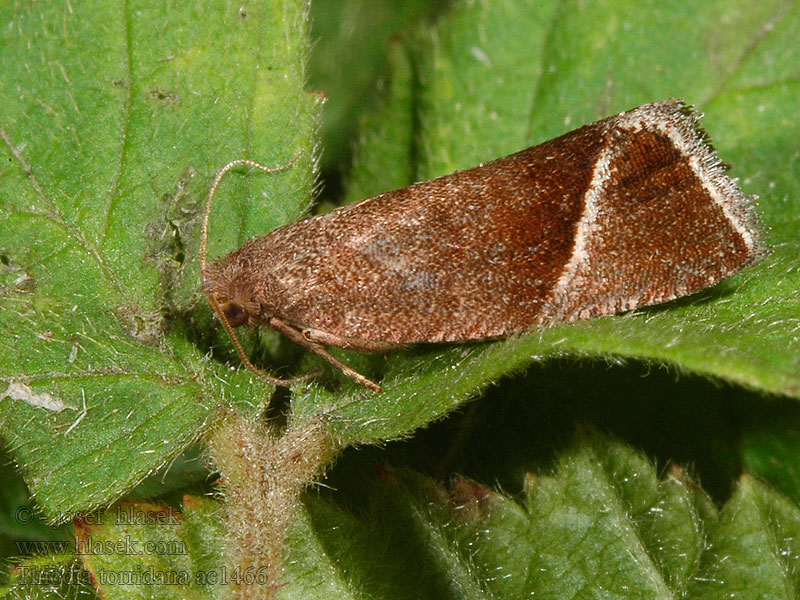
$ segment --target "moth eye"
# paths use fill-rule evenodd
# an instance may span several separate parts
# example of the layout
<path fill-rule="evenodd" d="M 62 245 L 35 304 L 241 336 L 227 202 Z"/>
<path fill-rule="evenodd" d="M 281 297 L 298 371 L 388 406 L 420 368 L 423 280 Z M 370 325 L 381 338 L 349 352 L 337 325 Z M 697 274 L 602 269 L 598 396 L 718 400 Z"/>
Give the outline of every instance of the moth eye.
<path fill-rule="evenodd" d="M 221 308 L 224 314 L 226 319 L 232 327 L 237 327 L 245 324 L 248 320 L 248 315 L 243 306 L 235 302 L 228 302 Z"/>

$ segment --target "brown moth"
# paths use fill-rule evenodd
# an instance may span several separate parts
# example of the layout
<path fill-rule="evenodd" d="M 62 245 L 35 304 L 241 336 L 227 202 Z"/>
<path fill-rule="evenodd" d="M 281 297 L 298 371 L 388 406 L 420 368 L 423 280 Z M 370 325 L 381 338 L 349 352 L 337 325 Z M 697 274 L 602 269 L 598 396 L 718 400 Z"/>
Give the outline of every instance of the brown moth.
<path fill-rule="evenodd" d="M 205 293 L 247 367 L 270 383 L 291 383 L 265 375 L 248 360 L 232 329 L 242 325 L 272 327 L 374 391 L 381 387 L 328 354 L 326 345 L 373 353 L 415 343 L 460 342 L 500 338 L 549 324 L 603 316 L 663 302 L 709 287 L 752 263 L 764 252 L 751 197 L 744 196 L 696 125 L 699 117 L 677 99 L 642 106 L 585 126 L 550 141 L 473 168 L 396 190 L 276 229 L 208 266 L 204 260 L 211 199 L 222 176 L 235 165 L 247 165 L 270 173 L 292 165 L 270 168 L 248 160 L 233 161 L 219 173 L 208 195 L 203 224 L 201 259 Z"/>

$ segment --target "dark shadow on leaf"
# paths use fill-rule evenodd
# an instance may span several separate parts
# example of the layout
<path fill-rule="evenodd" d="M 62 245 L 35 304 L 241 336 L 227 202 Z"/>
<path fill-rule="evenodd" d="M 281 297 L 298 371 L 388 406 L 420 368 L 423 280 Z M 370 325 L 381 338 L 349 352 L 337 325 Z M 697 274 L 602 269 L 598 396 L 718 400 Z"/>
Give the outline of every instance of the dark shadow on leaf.
<path fill-rule="evenodd" d="M 699 376 L 680 374 L 665 366 L 634 361 L 616 365 L 599 360 L 563 360 L 531 366 L 524 375 L 505 380 L 457 413 L 416 433 L 410 441 L 389 443 L 383 448 L 348 450 L 330 473 L 328 484 L 347 495 L 352 482 L 361 480 L 378 464 L 412 467 L 444 481 L 458 474 L 512 494 L 520 493 L 526 473 L 545 473 L 551 469 L 556 456 L 572 440 L 577 430 L 585 427 L 610 434 L 646 453 L 662 471 L 676 463 L 688 470 L 718 503 L 726 501 L 739 476 L 749 468 L 751 473 L 762 476 L 794 498 L 800 498 L 800 483 L 791 479 L 790 447 L 800 449 L 800 408 L 794 400 L 765 397 L 728 384 L 714 382 Z M 784 448 L 780 465 L 762 466 L 770 458 L 764 449 L 777 445 Z"/>

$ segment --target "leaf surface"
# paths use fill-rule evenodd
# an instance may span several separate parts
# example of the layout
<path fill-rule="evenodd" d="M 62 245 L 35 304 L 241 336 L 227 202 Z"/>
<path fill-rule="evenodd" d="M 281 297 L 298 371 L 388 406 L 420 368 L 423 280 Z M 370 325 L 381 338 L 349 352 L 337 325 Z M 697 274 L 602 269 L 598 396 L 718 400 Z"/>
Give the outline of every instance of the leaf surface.
<path fill-rule="evenodd" d="M 800 510 L 793 501 L 751 478 L 743 477 L 731 499 L 719 510 L 679 466 L 659 478 L 651 462 L 629 447 L 604 435 L 588 434 L 578 436 L 558 457 L 549 473 L 527 475 L 524 491 L 515 499 L 458 476 L 446 485 L 409 470 L 381 469 L 362 474 L 361 484 L 344 491 L 308 495 L 291 534 L 279 598 L 515 598 L 539 595 L 555 599 L 593 595 L 628 598 L 728 598 L 734 595 L 792 598 L 800 591 L 798 575 Z M 233 582 L 222 566 L 220 505 L 212 500 L 186 496 L 182 514 L 148 503 L 123 503 L 78 528 L 78 547 L 87 550 L 82 560 L 106 598 L 211 598 Z M 180 577 L 189 583 L 163 584 L 167 577 Z M 121 583 L 122 576 L 137 578 L 142 584 Z M 164 514 L 170 521 L 146 522 Z M 27 589 L 17 580 L 17 591 Z"/>
<path fill-rule="evenodd" d="M 110 502 L 178 453 L 202 431 L 222 398 L 258 404 L 269 399 L 269 388 L 204 356 L 214 343 L 229 348 L 224 336 L 211 335 L 209 310 L 201 300 L 197 254 L 202 203 L 215 171 L 232 159 L 250 156 L 277 165 L 301 154 L 293 169 L 267 177 L 230 176 L 223 184 L 211 220 L 210 253 L 212 257 L 241 244 L 246 237 L 297 217 L 308 204 L 313 183 L 314 131 L 319 101 L 303 91 L 306 41 L 303 3 L 264 2 L 251 7 L 221 1 L 168 7 L 148 3 L 4 4 L 0 9 L 4 26 L 0 67 L 5 76 L 0 91 L 0 334 L 2 348 L 0 363 L 0 428 L 41 507 L 54 519 Z M 36 398 L 53 398 L 58 411 L 37 406 Z"/>

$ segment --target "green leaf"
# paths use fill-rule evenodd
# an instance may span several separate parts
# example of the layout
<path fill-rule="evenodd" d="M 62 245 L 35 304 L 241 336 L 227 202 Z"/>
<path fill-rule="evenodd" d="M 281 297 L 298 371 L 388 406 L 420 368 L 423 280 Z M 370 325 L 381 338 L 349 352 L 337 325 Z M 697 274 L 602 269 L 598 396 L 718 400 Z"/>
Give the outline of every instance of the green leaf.
<path fill-rule="evenodd" d="M 5 451 L 0 456 L 0 481 L 4 482 L 0 490 L 0 556 L 7 558 L 23 555 L 33 550 L 41 552 L 36 546 L 41 541 L 46 549 L 50 542 L 64 541 L 70 538 L 70 533 L 66 527 L 52 527 L 38 514 L 36 506 L 20 474 Z M 4 571 L 0 577 L 4 577 Z"/>
<path fill-rule="evenodd" d="M 577 437 L 558 458 L 550 474 L 527 476 L 524 490 L 516 500 L 461 476 L 447 486 L 408 470 L 386 468 L 360 473 L 358 484 L 320 497 L 309 493 L 290 537 L 280 598 L 377 598 L 522 597 L 573 598 L 591 591 L 605 597 L 642 598 L 723 598 L 738 594 L 756 597 L 794 597 L 800 590 L 798 574 L 800 507 L 752 478 L 743 478 L 732 498 L 718 511 L 700 488 L 677 466 L 659 480 L 651 463 L 629 447 L 606 436 L 587 434 Z M 185 497 L 182 515 L 161 504 L 121 503 L 77 527 L 77 543 L 85 565 L 105 598 L 212 598 L 246 575 L 226 572 L 222 564 L 224 531 L 218 514 L 222 506 L 213 500 Z M 173 584 L 160 584 L 171 576 Z"/>
<path fill-rule="evenodd" d="M 40 506 L 54 519 L 110 502 L 185 448 L 205 428 L 221 398 L 257 404 L 268 401 L 270 389 L 244 373 L 234 374 L 205 355 L 212 345 L 223 345 L 222 359 L 234 357 L 224 335 L 211 334 L 209 311 L 199 293 L 198 251 L 200 211 L 214 172 L 230 160 L 247 156 L 278 165 L 300 154 L 292 169 L 265 177 L 232 175 L 223 184 L 211 217 L 210 256 L 216 256 L 241 244 L 246 237 L 299 217 L 313 188 L 314 138 L 319 100 L 303 91 L 307 45 L 304 2 L 262 2 L 247 6 L 221 1 L 171 6 L 142 2 L 111 4 L 104 2 L 3 4 L 0 103 L 0 336 L 4 348 L 0 360 L 0 429 Z"/>
<path fill-rule="evenodd" d="M 763 597 L 788 598 L 795 597 L 800 589 L 800 576 L 797 571 L 800 564 L 800 511 L 797 505 L 769 488 L 747 476 L 740 481 L 740 487 L 722 511 L 720 526 L 711 537 L 711 549 L 703 559 L 690 589 L 692 594 L 705 598 L 728 598 L 741 594 L 763 594 Z"/>
<path fill-rule="evenodd" d="M 800 515 L 797 505 L 752 479 L 746 479 L 720 513 L 698 487 L 677 467 L 660 481 L 648 461 L 629 448 L 604 436 L 590 435 L 576 440 L 559 458 L 552 475 L 529 476 L 522 498 L 518 502 L 471 480 L 456 478 L 449 487 L 408 471 L 382 470 L 333 500 L 308 498 L 305 515 L 298 521 L 291 540 L 283 598 L 382 598 L 519 597 L 574 598 L 588 594 L 612 598 L 688 598 L 727 597 L 743 592 L 747 597 L 794 597 L 800 590 L 797 574 L 797 525 Z"/>
<path fill-rule="evenodd" d="M 324 0 L 311 3 L 312 38 L 315 42 L 309 66 L 309 88 L 326 94 L 325 115 L 321 125 L 320 135 L 324 150 L 321 158 L 323 172 L 341 167 L 349 157 L 357 132 L 358 116 L 366 108 L 375 104 L 379 96 L 379 88 L 374 84 L 384 69 L 385 55 L 392 37 L 441 11 L 446 0 L 406 0 L 400 3 L 393 0 Z"/>
<path fill-rule="evenodd" d="M 77 558 L 72 553 L 57 553 L 51 555 L 29 558 L 14 566 L 9 585 L 0 587 L 0 598 L 8 600 L 96 600 L 98 596 L 87 572 L 82 569 Z"/>
<path fill-rule="evenodd" d="M 76 525 L 77 548 L 81 551 L 84 564 L 103 598 L 113 599 L 158 598 L 214 598 L 224 587 L 226 574 L 222 566 L 224 527 L 218 516 L 220 505 L 208 499 L 185 497 L 182 514 L 166 506 L 146 503 L 122 503 L 114 506 L 107 512 L 98 514 L 95 522 Z"/>
<path fill-rule="evenodd" d="M 391 76 L 386 84 L 386 93 L 380 111 L 365 115 L 360 125 L 361 137 L 358 145 L 357 162 L 351 173 L 346 189 L 345 203 L 354 202 L 380 194 L 390 188 L 403 188 L 413 183 L 414 157 L 415 97 L 413 91 L 414 75 L 411 60 L 404 45 L 397 40 L 389 46 L 388 60 Z"/>
<path fill-rule="evenodd" d="M 371 189 L 389 189 L 403 179 L 387 167 L 379 148 L 389 147 L 393 138 L 412 145 L 411 156 L 417 157 L 413 178 L 427 178 L 470 166 L 547 139 L 601 117 L 650 101 L 680 96 L 707 113 L 704 123 L 722 158 L 732 163 L 746 194 L 758 194 L 772 254 L 760 264 L 707 291 L 662 306 L 642 309 L 620 316 L 548 328 L 502 342 L 392 354 L 385 367 L 384 394 L 377 398 L 358 389 L 340 397 L 316 388 L 294 398 L 296 417 L 327 412 L 344 443 L 370 443 L 401 436 L 447 413 L 488 384 L 533 362 L 555 356 L 623 356 L 672 365 L 765 392 L 800 397 L 800 296 L 798 168 L 800 113 L 795 75 L 800 64 L 800 50 L 793 41 L 800 25 L 800 13 L 784 2 L 768 1 L 752 11 L 750 2 L 666 3 L 513 2 L 509 1 L 460 3 L 437 27 L 409 46 L 419 83 L 416 118 L 398 119 L 398 106 L 404 106 L 410 89 L 391 86 L 382 112 L 358 155 L 351 179 L 360 191 L 368 179 Z M 413 134 L 397 134 L 397 123 L 421 124 Z M 401 65 L 396 78 L 405 82 L 407 68 Z M 384 186 L 374 178 L 386 172 Z"/>

